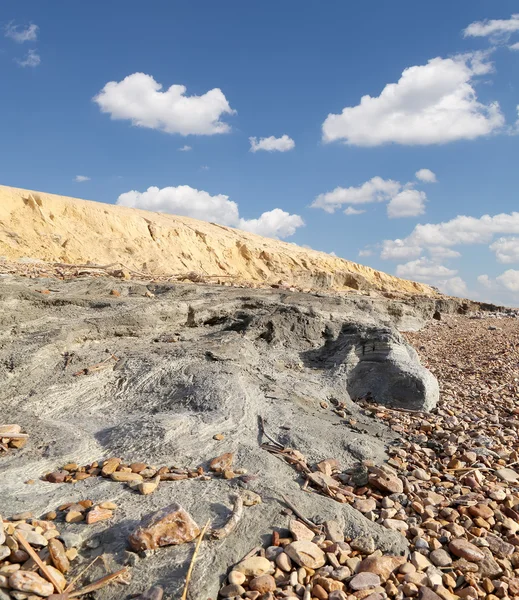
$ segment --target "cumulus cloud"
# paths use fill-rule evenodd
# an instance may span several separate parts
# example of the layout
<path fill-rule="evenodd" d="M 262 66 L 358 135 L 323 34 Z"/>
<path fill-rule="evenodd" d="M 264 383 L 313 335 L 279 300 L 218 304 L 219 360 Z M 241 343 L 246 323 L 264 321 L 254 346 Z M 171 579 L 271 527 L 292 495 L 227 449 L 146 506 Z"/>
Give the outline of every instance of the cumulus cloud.
<path fill-rule="evenodd" d="M 344 205 L 358 205 L 371 203 L 388 201 L 400 191 L 401 185 L 399 182 L 391 180 L 385 180 L 377 176 L 357 187 L 352 186 L 347 188 L 339 187 L 330 192 L 319 194 L 315 199 L 311 206 L 315 208 L 320 208 L 329 213 L 333 213 Z"/>
<path fill-rule="evenodd" d="M 512 292 L 519 292 L 519 270 L 509 269 L 502 274 L 497 277 L 496 281 L 506 289 Z"/>
<path fill-rule="evenodd" d="M 192 150 L 192 147 L 188 145 L 184 145 L 184 146 L 178 149 L 179 151 L 183 152 L 187 152 Z"/>
<path fill-rule="evenodd" d="M 36 41 L 38 33 L 39 27 L 35 24 L 31 24 L 24 28 L 18 25 L 15 25 L 12 21 L 6 25 L 4 29 L 5 37 L 9 38 L 13 40 L 18 43 L 22 43 L 27 42 Z"/>
<path fill-rule="evenodd" d="M 108 113 L 113 120 L 129 120 L 135 126 L 159 130 L 170 134 L 191 135 L 210 135 L 227 133 L 230 129 L 229 125 L 221 120 L 222 116 L 235 114 L 222 91 L 217 87 L 200 96 L 186 96 L 186 87 L 182 85 L 172 85 L 165 91 L 161 91 L 163 86 L 150 75 L 143 73 L 133 73 L 119 82 L 109 81 L 93 99 L 103 113 Z"/>
<path fill-rule="evenodd" d="M 416 178 L 421 181 L 427 183 L 433 183 L 437 182 L 437 179 L 435 173 L 429 169 L 424 168 L 419 170 L 415 173 Z"/>
<path fill-rule="evenodd" d="M 205 191 L 195 189 L 186 185 L 181 186 L 160 188 L 156 187 L 149 187 L 144 193 L 134 190 L 121 194 L 117 201 L 118 205 L 185 216 L 246 230 L 266 237 L 284 238 L 293 235 L 297 228 L 305 225 L 300 215 L 292 215 L 278 208 L 265 212 L 256 219 L 244 219 L 240 217 L 237 203 L 230 200 L 228 196 L 222 194 L 212 195 Z"/>
<path fill-rule="evenodd" d="M 432 249 L 432 253 L 436 252 L 434 248 L 450 248 L 454 246 L 477 244 L 489 244 L 496 235 L 519 235 L 519 212 L 498 214 L 494 216 L 486 215 L 478 218 L 461 215 L 443 223 L 433 224 L 418 224 L 407 238 L 394 240 L 384 240 L 381 258 L 398 258 L 398 254 L 405 252 L 412 254 L 420 252 L 422 248 Z M 514 256 L 512 249 L 516 244 L 508 239 L 505 241 L 496 242 L 493 250 L 500 253 L 501 258 Z"/>
<path fill-rule="evenodd" d="M 365 213 L 366 211 L 362 209 L 357 209 L 351 206 L 348 206 L 344 211 L 344 215 L 350 216 L 359 215 Z"/>
<path fill-rule="evenodd" d="M 475 77 L 490 72 L 492 65 L 487 62 L 485 53 L 472 53 L 445 59 L 440 57 L 432 59 L 425 65 L 413 66 L 405 69 L 397 83 L 387 84 L 378 97 L 363 96 L 358 105 L 344 108 L 340 114 L 329 114 L 323 124 L 323 142 L 339 141 L 358 146 L 377 146 L 389 143 L 412 145 L 441 144 L 458 140 L 471 140 L 491 133 L 504 126 L 504 118 L 497 102 L 485 104 L 478 101 L 474 83 Z"/>
<path fill-rule="evenodd" d="M 419 246 L 414 246 L 401 239 L 394 240 L 384 240 L 382 244 L 381 258 L 387 260 L 391 259 L 396 260 L 408 259 L 418 257 L 422 252 L 422 248 Z"/>
<path fill-rule="evenodd" d="M 90 180 L 91 178 L 87 176 L 81 175 L 76 175 L 76 177 L 74 179 L 75 182 L 85 182 Z"/>
<path fill-rule="evenodd" d="M 519 14 L 514 14 L 508 19 L 497 19 L 472 22 L 463 32 L 465 37 L 489 37 L 496 41 L 500 39 L 507 39 L 513 33 L 519 31 Z"/>
<path fill-rule="evenodd" d="M 477 277 L 477 281 L 484 287 L 488 289 L 492 288 L 492 282 L 490 278 L 487 274 L 484 274 Z"/>
<path fill-rule="evenodd" d="M 419 281 L 437 287 L 444 293 L 449 295 L 462 296 L 467 295 L 467 287 L 465 281 L 457 275 L 457 271 L 423 257 L 418 259 L 404 264 L 398 265 L 396 271 L 397 276 L 408 279 Z"/>
<path fill-rule="evenodd" d="M 519 237 L 501 237 L 491 244 L 490 248 L 495 254 L 498 262 L 507 264 L 514 263 L 519 263 Z"/>
<path fill-rule="evenodd" d="M 424 257 L 423 257 L 416 260 L 403 264 L 398 265 L 396 269 L 397 276 L 409 279 L 413 279 L 421 281 L 427 281 L 432 279 L 452 277 L 457 274 L 457 271 L 436 263 Z"/>
<path fill-rule="evenodd" d="M 516 51 L 519 51 L 519 42 L 518 42 L 509 46 L 509 49 Z"/>
<path fill-rule="evenodd" d="M 405 189 L 391 199 L 387 207 L 387 213 L 389 218 L 398 218 L 419 216 L 425 212 L 426 194 L 422 191 L 411 189 Z"/>
<path fill-rule="evenodd" d="M 249 137 L 250 145 L 251 143 L 250 151 L 254 153 L 261 150 L 271 152 L 285 152 L 293 149 L 295 146 L 295 141 L 286 134 L 278 138 L 273 136 L 262 138 L 258 141 L 258 138 L 254 137 Z"/>
<path fill-rule="evenodd" d="M 24 59 L 15 59 L 18 64 L 22 67 L 37 67 L 41 62 L 41 57 L 35 50 L 29 49 Z"/>

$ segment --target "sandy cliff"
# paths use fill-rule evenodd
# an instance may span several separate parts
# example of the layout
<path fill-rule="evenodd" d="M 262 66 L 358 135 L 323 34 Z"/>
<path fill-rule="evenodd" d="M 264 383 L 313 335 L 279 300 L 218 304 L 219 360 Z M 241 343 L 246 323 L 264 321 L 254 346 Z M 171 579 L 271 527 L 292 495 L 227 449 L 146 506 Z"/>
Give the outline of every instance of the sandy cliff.
<path fill-rule="evenodd" d="M 237 280 L 261 283 L 275 283 L 281 281 L 310 288 L 377 290 L 418 294 L 435 295 L 434 290 L 426 285 L 404 280 L 346 260 L 291 244 L 215 224 L 179 216 L 157 213 L 4 186 L 0 186 L 0 255 L 10 260 L 30 258 L 53 262 L 106 264 L 121 263 L 131 269 L 157 275 L 193 272 L 203 275 L 226 277 L 230 276 Z"/>

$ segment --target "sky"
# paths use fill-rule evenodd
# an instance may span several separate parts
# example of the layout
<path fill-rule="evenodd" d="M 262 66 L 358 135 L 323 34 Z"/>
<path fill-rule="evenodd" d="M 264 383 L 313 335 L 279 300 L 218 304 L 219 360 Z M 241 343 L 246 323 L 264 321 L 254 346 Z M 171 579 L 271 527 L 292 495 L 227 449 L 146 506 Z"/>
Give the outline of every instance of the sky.
<path fill-rule="evenodd" d="M 0 130 L 2 134 L 0 173 L 1 184 L 204 219 L 334 254 L 406 278 L 428 283 L 449 294 L 519 307 L 519 10 L 515 1 L 460 0 L 425 3 L 408 0 L 391 3 L 382 0 L 306 2 L 292 0 L 251 2 L 198 0 L 142 2 L 138 1 L 3 0 L 0 10 Z"/>

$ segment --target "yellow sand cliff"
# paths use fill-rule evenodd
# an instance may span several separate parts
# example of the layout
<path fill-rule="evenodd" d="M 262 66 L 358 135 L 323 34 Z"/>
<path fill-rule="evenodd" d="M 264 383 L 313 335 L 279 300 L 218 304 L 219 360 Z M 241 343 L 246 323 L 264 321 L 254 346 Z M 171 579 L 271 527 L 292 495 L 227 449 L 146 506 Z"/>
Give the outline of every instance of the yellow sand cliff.
<path fill-rule="evenodd" d="M 280 281 L 304 287 L 339 290 L 356 289 L 434 295 L 435 291 L 430 286 L 401 279 L 349 261 L 320 252 L 223 226 L 186 217 L 151 212 L 4 186 L 0 186 L 0 255 L 10 260 L 29 258 L 52 262 L 108 264 L 117 262 L 137 271 L 160 275 L 194 272 L 201 275 L 220 276 L 231 276 L 236 280 L 258 283 L 276 283 Z"/>

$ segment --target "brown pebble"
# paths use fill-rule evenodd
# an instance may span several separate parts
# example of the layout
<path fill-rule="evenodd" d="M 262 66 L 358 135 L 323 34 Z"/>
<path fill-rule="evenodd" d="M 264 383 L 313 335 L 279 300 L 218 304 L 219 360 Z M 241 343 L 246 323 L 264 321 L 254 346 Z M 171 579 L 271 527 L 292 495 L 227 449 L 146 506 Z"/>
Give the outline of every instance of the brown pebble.
<path fill-rule="evenodd" d="M 65 521 L 68 523 L 76 523 L 80 522 L 84 520 L 84 516 L 83 512 L 77 511 L 68 511 L 65 517 Z"/>

